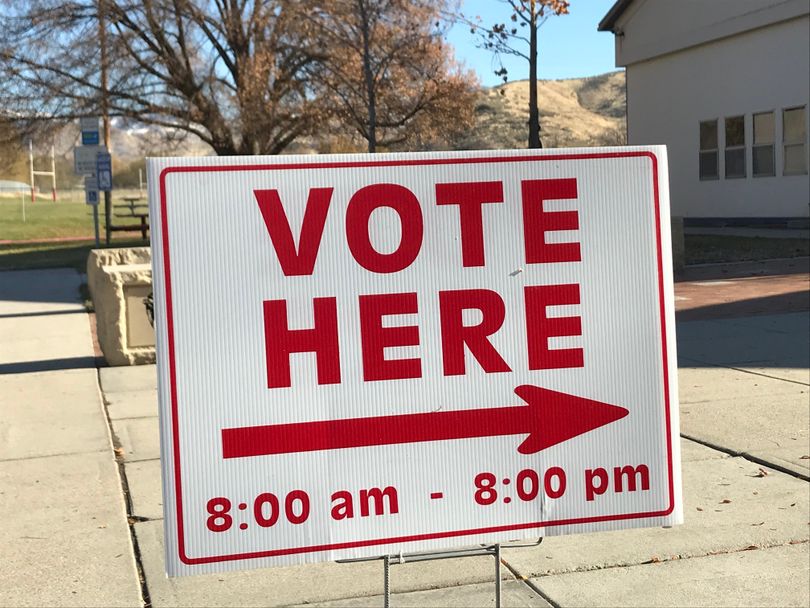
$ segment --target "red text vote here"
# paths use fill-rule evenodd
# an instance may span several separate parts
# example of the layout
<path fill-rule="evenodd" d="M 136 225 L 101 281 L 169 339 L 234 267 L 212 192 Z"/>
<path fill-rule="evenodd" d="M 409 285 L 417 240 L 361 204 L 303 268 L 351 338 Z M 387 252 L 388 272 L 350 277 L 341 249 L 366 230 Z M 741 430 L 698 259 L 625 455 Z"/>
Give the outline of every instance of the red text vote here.
<path fill-rule="evenodd" d="M 514 362 L 507 360 L 491 340 L 513 313 L 498 292 L 484 285 L 475 289 L 437 289 L 431 298 L 409 291 L 360 294 L 352 304 L 359 319 L 359 334 L 355 338 L 359 347 L 345 348 L 340 339 L 339 320 L 350 311 L 338 310 L 338 298 L 326 295 L 305 300 L 270 299 L 262 302 L 268 388 L 291 387 L 291 354 L 311 353 L 316 363 L 312 381 L 318 384 L 338 384 L 343 380 L 342 352 L 360 353 L 362 378 L 366 382 L 420 378 L 424 372 L 420 357 L 386 357 L 386 347 L 420 347 L 422 337 L 416 319 L 426 310 L 440 321 L 442 375 L 449 376 L 466 375 L 470 362 L 490 374 L 513 371 Z M 456 233 L 446 237 L 458 243 L 460 269 L 482 267 L 487 265 L 485 207 L 504 207 L 504 185 L 501 181 L 436 183 L 433 201 L 420 200 L 407 186 L 391 183 L 370 184 L 357 189 L 347 201 L 334 201 L 334 187 L 310 188 L 299 233 L 295 235 L 279 191 L 272 189 L 253 191 L 276 259 L 285 278 L 308 276 L 315 272 L 319 258 L 335 252 L 322 251 L 322 239 L 327 222 L 343 222 L 343 246 L 360 271 L 384 276 L 404 271 L 416 261 L 424 247 L 426 204 L 438 207 L 457 216 Z M 548 307 L 580 305 L 582 294 L 578 283 L 531 285 L 523 287 L 521 318 L 525 318 L 522 344 L 530 370 L 540 370 L 583 367 L 583 348 L 551 348 L 550 340 L 582 335 L 582 323 L 578 316 L 549 316 Z M 528 266 L 566 262 L 578 262 L 582 260 L 580 242 L 553 242 L 548 233 L 579 229 L 579 218 L 577 210 L 555 211 L 546 208 L 545 202 L 578 198 L 576 178 L 523 180 L 519 183 L 524 263 Z M 391 251 L 379 251 L 372 240 L 371 215 L 382 208 L 391 210 L 399 223 L 399 240 Z M 311 311 L 311 326 L 291 326 L 288 315 L 292 307 Z M 465 320 L 473 310 L 476 322 Z"/>

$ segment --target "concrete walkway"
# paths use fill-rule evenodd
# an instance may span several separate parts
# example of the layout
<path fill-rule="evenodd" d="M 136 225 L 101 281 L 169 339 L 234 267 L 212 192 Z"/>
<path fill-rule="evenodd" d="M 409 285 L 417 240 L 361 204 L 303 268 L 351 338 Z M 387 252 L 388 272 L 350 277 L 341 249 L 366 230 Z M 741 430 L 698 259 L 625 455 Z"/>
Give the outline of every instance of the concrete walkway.
<path fill-rule="evenodd" d="M 87 321 L 78 304 L 78 274 L 66 271 L 53 272 L 0 273 L 0 518 L 0 605 L 253 606 L 309 605 L 336 606 L 382 606 L 382 563 L 332 563 L 173 579 L 164 576 L 155 366 L 94 369 Z M 804 311 L 764 316 L 701 319 L 678 324 L 685 524 L 672 529 L 649 529 L 549 538 L 537 547 L 503 550 L 504 606 L 807 606 L 810 602 L 810 484 L 808 313 Z M 490 556 L 396 565 L 392 569 L 393 606 L 492 606 L 494 564 Z M 130 510 L 127 514 L 122 487 L 127 489 Z M 98 379 L 107 405 L 99 398 Z M 115 461 L 115 452 L 120 460 L 121 479 Z"/>
<path fill-rule="evenodd" d="M 88 317 L 79 299 L 80 276 L 74 271 L 0 272 L 0 522 L 0 606 L 141 606 L 140 589 L 120 479 L 99 390 Z"/>

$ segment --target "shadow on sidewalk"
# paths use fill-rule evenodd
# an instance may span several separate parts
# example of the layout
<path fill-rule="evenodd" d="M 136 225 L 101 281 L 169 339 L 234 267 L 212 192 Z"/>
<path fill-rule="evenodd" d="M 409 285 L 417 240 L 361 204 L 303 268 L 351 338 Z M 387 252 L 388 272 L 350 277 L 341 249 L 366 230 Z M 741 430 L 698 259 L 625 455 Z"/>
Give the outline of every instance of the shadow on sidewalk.
<path fill-rule="evenodd" d="M 748 314 L 730 317 L 726 316 L 686 321 L 679 316 L 676 326 L 679 367 L 747 367 L 810 370 L 810 354 L 807 337 L 810 332 L 810 314 L 806 309 L 798 312 L 778 312 L 771 314 Z M 715 307 L 733 311 L 736 306 L 753 306 L 771 298 L 762 298 L 751 302 L 735 302 Z"/>
<path fill-rule="evenodd" d="M 83 369 L 94 369 L 99 366 L 106 366 L 102 358 L 91 356 L 78 357 L 33 361 L 5 363 L 0 363 L 0 375 L 64 370 Z"/>
<path fill-rule="evenodd" d="M 682 322 L 717 319 L 746 317 L 762 315 L 793 313 L 810 311 L 810 291 L 802 290 L 781 294 L 730 301 L 676 311 L 676 321 Z"/>
<path fill-rule="evenodd" d="M 71 268 L 53 268 L 41 270 L 20 270 L 0 271 L 0 306 L 3 301 L 12 302 L 62 304 L 81 304 L 79 286 L 82 281 L 77 271 Z"/>
<path fill-rule="evenodd" d="M 0 319 L 25 318 L 46 316 L 80 314 L 87 314 L 87 309 L 67 309 L 69 310 L 41 311 L 31 312 L 9 313 L 0 313 Z"/>

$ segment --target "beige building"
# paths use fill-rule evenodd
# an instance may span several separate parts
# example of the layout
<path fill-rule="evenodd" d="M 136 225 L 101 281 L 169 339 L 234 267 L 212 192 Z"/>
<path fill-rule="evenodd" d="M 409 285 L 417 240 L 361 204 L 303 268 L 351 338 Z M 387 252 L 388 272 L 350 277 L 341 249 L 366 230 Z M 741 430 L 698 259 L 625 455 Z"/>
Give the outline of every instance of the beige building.
<path fill-rule="evenodd" d="M 810 214 L 810 180 L 808 176 L 808 109 L 810 93 L 810 0 L 618 0 L 599 24 L 599 30 L 615 34 L 616 64 L 626 68 L 628 144 L 667 144 L 669 157 L 672 214 L 687 217 L 687 223 L 710 223 L 716 219 L 728 224 L 756 221 L 797 224 L 806 223 Z"/>

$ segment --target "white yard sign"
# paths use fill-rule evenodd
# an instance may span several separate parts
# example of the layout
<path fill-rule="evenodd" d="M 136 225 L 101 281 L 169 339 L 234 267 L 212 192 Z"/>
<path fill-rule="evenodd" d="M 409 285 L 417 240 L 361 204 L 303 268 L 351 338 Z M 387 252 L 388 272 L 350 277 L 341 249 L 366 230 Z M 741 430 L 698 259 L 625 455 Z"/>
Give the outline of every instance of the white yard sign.
<path fill-rule="evenodd" d="M 663 147 L 601 149 L 298 157 L 150 159 L 149 168 L 162 446 L 167 568 L 171 575 L 386 554 L 576 532 L 677 524 L 682 518 L 666 153 Z"/>

